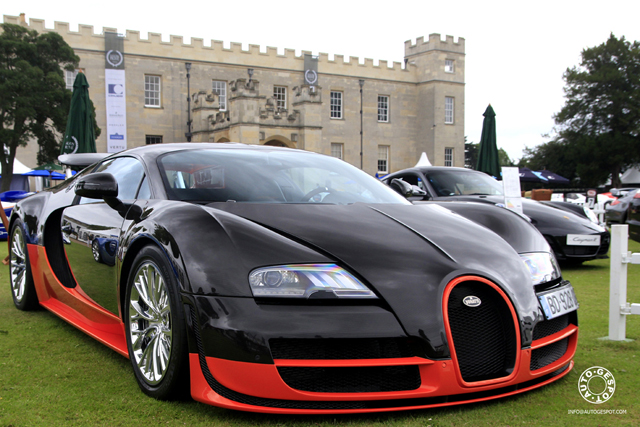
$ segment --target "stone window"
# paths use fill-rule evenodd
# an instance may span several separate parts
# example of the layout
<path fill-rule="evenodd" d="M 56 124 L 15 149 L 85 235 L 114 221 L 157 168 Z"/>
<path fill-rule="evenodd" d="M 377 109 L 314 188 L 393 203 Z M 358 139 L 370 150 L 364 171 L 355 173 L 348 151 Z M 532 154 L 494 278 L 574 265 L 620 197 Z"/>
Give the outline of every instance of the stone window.
<path fill-rule="evenodd" d="M 163 141 L 163 137 L 160 135 L 146 135 L 145 138 L 146 145 L 155 144 L 161 144 Z"/>
<path fill-rule="evenodd" d="M 337 91 L 330 91 L 330 103 L 331 119 L 343 119 L 343 92 Z"/>
<path fill-rule="evenodd" d="M 378 173 L 382 173 L 385 174 L 389 173 L 389 145 L 378 145 Z"/>
<path fill-rule="evenodd" d="M 445 72 L 448 73 L 454 73 L 454 60 L 448 59 L 446 59 L 445 62 Z"/>
<path fill-rule="evenodd" d="M 161 85 L 160 81 L 161 77 L 156 75 L 145 75 L 145 107 L 155 107 L 157 108 L 161 106 L 160 99 L 161 101 Z"/>
<path fill-rule="evenodd" d="M 445 149 L 444 162 L 444 166 L 450 166 L 448 167 L 454 166 L 453 161 L 453 151 L 454 149 L 450 147 L 446 147 Z"/>
<path fill-rule="evenodd" d="M 339 159 L 343 160 L 343 154 L 344 144 L 342 143 L 331 143 L 331 156 L 335 157 Z"/>
<path fill-rule="evenodd" d="M 65 75 L 66 89 L 73 91 L 73 86 L 76 77 L 79 72 L 84 72 L 84 70 L 82 69 L 76 69 L 71 71 L 69 70 L 65 70 Z"/>
<path fill-rule="evenodd" d="M 452 97 L 445 97 L 445 124 L 453 124 L 454 122 L 454 98 Z"/>
<path fill-rule="evenodd" d="M 287 107 L 287 101 L 286 97 L 287 93 L 286 91 L 286 87 L 278 86 L 274 86 L 274 91 L 273 96 L 275 100 L 276 104 L 276 108 L 281 109 L 286 109 Z"/>
<path fill-rule="evenodd" d="M 222 81 L 212 80 L 212 88 L 213 92 L 219 96 L 219 103 L 221 111 L 226 111 L 227 88 L 227 84 L 226 81 Z"/>
<path fill-rule="evenodd" d="M 389 96 L 382 95 L 378 95 L 378 122 L 389 122 Z"/>

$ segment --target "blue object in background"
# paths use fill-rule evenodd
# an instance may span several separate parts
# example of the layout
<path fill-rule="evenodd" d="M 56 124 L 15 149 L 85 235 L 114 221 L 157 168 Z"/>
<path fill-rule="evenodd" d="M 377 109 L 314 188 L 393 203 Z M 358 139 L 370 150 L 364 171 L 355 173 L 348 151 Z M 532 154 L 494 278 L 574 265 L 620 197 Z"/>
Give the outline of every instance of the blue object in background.
<path fill-rule="evenodd" d="M 35 193 L 32 192 L 23 191 L 17 190 L 13 190 L 1 193 L 0 194 L 0 200 L 3 202 L 7 202 L 14 203 L 24 198 Z M 1 221 L 0 222 L 0 240 L 6 240 L 8 237 L 8 233 Z M 8 208 L 4 209 L 7 218 L 10 218 L 13 207 Z"/>

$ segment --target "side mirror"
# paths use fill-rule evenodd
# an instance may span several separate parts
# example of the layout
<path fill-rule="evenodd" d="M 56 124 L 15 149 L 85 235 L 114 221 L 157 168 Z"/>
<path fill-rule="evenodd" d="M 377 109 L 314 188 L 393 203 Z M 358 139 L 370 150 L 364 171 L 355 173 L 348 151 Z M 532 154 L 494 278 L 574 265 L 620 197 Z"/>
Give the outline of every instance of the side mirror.
<path fill-rule="evenodd" d="M 391 179 L 389 186 L 396 192 L 406 198 L 411 196 L 413 191 L 411 185 L 403 180 L 398 178 Z"/>
<path fill-rule="evenodd" d="M 412 192 L 411 196 L 414 197 L 419 197 L 423 198 L 427 195 L 426 191 L 422 189 L 416 185 L 412 185 Z"/>
<path fill-rule="evenodd" d="M 110 207 L 118 212 L 123 218 L 137 220 L 141 217 L 142 209 L 137 205 L 129 203 L 123 203 L 118 197 L 118 184 L 115 178 L 112 174 L 103 172 L 90 174 L 78 180 L 75 187 L 75 194 L 79 196 L 94 199 L 103 199 Z"/>
<path fill-rule="evenodd" d="M 75 187 L 75 194 L 82 197 L 93 199 L 114 198 L 118 196 L 118 184 L 113 175 L 109 173 L 93 173 L 95 174 L 90 174 L 78 180 Z"/>

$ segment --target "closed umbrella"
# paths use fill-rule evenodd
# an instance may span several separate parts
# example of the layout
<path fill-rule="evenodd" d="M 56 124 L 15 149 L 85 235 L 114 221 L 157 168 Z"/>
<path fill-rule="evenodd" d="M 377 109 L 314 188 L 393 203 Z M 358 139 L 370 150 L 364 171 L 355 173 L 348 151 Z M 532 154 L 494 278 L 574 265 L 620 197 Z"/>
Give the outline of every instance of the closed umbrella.
<path fill-rule="evenodd" d="M 477 165 L 476 170 L 486 173 L 494 177 L 500 177 L 500 167 L 498 153 L 497 142 L 495 113 L 490 104 L 483 114 L 484 118 Z"/>
<path fill-rule="evenodd" d="M 61 154 L 88 153 L 96 153 L 94 122 L 92 104 L 90 100 L 88 91 L 89 85 L 84 74 L 80 72 L 77 75 L 73 87 L 73 92 L 64 139 L 61 148 Z"/>

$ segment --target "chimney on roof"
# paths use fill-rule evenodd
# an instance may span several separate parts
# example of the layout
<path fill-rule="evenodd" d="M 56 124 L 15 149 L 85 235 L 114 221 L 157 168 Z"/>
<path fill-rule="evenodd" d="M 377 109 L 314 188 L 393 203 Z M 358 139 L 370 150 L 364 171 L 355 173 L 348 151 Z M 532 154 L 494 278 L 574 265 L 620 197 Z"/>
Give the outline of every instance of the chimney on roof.
<path fill-rule="evenodd" d="M 21 25 L 26 25 L 26 20 L 25 13 L 20 13 L 19 17 L 19 21 Z"/>

